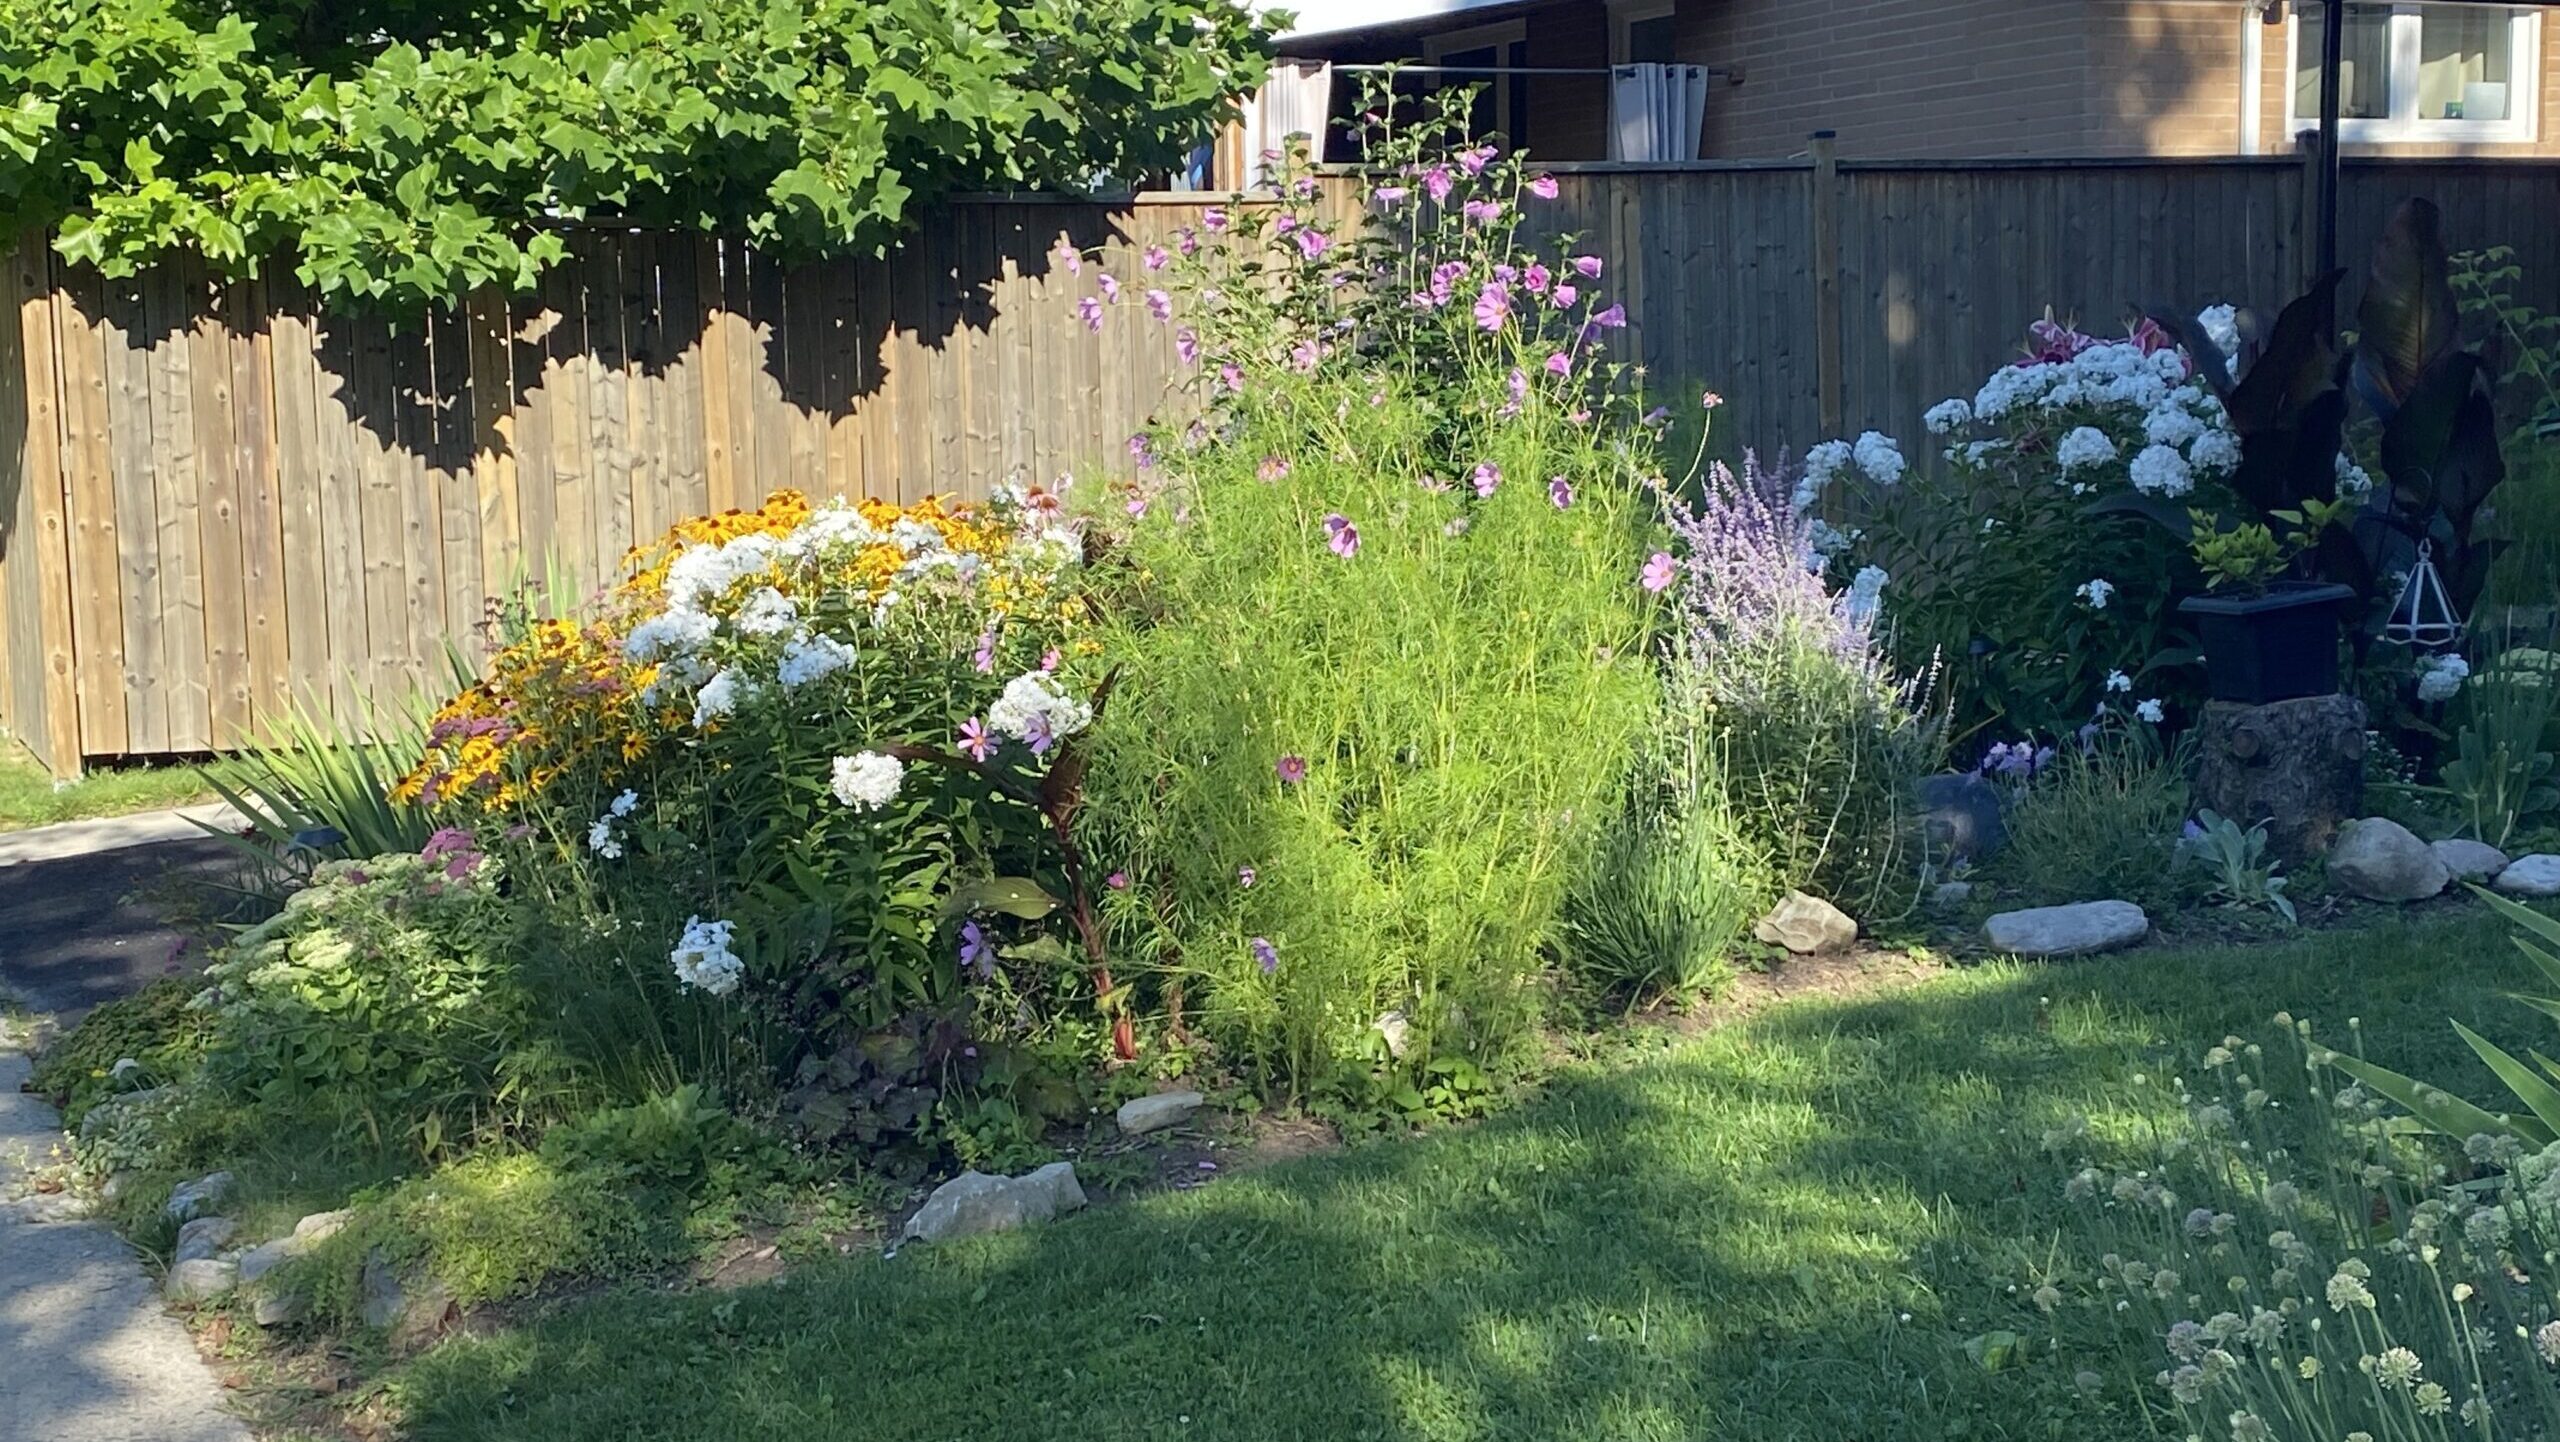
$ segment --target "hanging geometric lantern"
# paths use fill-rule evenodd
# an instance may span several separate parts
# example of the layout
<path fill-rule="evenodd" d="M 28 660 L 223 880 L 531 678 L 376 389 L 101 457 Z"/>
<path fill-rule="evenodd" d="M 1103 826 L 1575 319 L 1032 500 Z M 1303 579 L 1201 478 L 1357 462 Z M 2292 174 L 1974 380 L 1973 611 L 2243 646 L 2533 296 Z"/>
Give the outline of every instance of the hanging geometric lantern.
<path fill-rule="evenodd" d="M 2386 642 L 2430 649 L 2450 646 L 2462 638 L 2466 624 L 2453 608 L 2431 557 L 2431 543 L 2420 541 L 2415 562 L 2383 628 L 2382 637 Z"/>

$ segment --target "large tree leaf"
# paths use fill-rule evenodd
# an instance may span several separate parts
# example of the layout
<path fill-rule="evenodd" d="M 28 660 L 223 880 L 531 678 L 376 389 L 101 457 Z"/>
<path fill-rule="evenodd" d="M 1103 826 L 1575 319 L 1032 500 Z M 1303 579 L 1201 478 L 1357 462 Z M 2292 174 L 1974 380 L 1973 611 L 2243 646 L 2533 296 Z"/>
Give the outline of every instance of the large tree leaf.
<path fill-rule="evenodd" d="M 2429 369 L 2458 345 L 2459 310 L 2449 282 L 2450 264 L 2440 233 L 2441 216 L 2431 201 L 2414 196 L 2399 205 L 2374 247 L 2366 288 L 2359 302 L 2355 378 L 2358 392 L 2377 415 L 2388 421 L 2418 388 Z"/>
<path fill-rule="evenodd" d="M 2251 433 L 2288 427 L 2314 400 L 2335 387 L 2336 357 L 2328 339 L 2335 314 L 2335 291 L 2345 271 L 2333 269 L 2281 310 L 2264 351 L 2238 380 L 2227 402 L 2233 428 L 2245 440 Z"/>

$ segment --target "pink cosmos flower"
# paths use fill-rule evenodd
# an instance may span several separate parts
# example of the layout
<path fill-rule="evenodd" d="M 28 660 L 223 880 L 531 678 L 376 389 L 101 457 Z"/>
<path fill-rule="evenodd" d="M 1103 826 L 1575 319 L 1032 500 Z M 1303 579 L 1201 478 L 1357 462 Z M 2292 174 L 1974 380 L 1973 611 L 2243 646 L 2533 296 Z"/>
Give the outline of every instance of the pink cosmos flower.
<path fill-rule="evenodd" d="M 1328 536 L 1328 547 L 1337 555 L 1347 560 L 1357 556 L 1360 544 L 1358 529 L 1345 516 L 1334 512 L 1326 517 L 1323 524 Z"/>
<path fill-rule="evenodd" d="M 1559 196 L 1559 184 L 1552 175 L 1541 174 L 1530 179 L 1527 187 L 1532 194 L 1543 200 L 1553 200 Z"/>
<path fill-rule="evenodd" d="M 1550 500 L 1556 509 L 1563 510 L 1570 508 L 1575 498 L 1574 488 L 1566 478 L 1560 475 L 1551 478 L 1548 489 Z"/>
<path fill-rule="evenodd" d="M 1665 552 L 1656 552 L 1651 555 L 1645 563 L 1640 573 L 1640 584 L 1647 593 L 1659 593 L 1669 587 L 1676 578 L 1676 564 L 1672 556 Z"/>
<path fill-rule="evenodd" d="M 1290 473 L 1291 464 L 1287 459 L 1275 454 L 1263 457 L 1257 467 L 1257 478 L 1267 483 L 1275 482 L 1284 478 Z"/>
<path fill-rule="evenodd" d="M 1238 883 L 1240 888 L 1249 889 L 1253 887 L 1258 879 L 1258 874 L 1255 868 L 1249 866 L 1239 867 L 1238 876 Z"/>
<path fill-rule="evenodd" d="M 973 658 L 975 669 L 982 673 L 991 673 L 994 665 L 997 636 L 993 626 L 981 632 Z"/>
<path fill-rule="evenodd" d="M 1701 401 L 1702 409 L 1711 410 L 1718 408 L 1724 403 L 1724 399 L 1719 393 L 1712 390 L 1707 390 L 1702 393 Z"/>
<path fill-rule="evenodd" d="M 1163 246 L 1151 243 L 1142 251 L 1142 267 L 1149 272 L 1161 271 L 1169 264 L 1170 256 Z"/>
<path fill-rule="evenodd" d="M 1188 327 L 1181 327 L 1175 333 L 1175 345 L 1178 356 L 1184 365 L 1189 366 L 1199 363 L 1200 345 L 1197 332 Z"/>
<path fill-rule="evenodd" d="M 973 715 L 962 722 L 959 728 L 960 749 L 973 760 L 983 762 L 994 748 L 995 743 L 980 717 Z"/>
<path fill-rule="evenodd" d="M 1120 292 L 1120 282 L 1108 272 L 1098 272 L 1096 284 L 1106 302 L 1117 304 Z"/>
<path fill-rule="evenodd" d="M 1082 254 L 1062 235 L 1051 253 L 1056 262 L 1070 274 L 1080 273 L 1082 265 Z"/>
<path fill-rule="evenodd" d="M 1285 784 L 1295 784 L 1304 780 L 1308 772 L 1308 765 L 1303 757 L 1293 754 L 1280 757 L 1274 767 L 1280 781 Z"/>
<path fill-rule="evenodd" d="M 1240 394 L 1245 390 L 1244 376 L 1240 367 L 1233 363 L 1224 363 L 1219 368 L 1220 383 L 1231 393 Z"/>
<path fill-rule="evenodd" d="M 1500 202 L 1487 199 L 1472 199 L 1462 205 L 1462 214 L 1470 224 L 1489 224 L 1499 218 L 1502 208 Z"/>
<path fill-rule="evenodd" d="M 1603 272 L 1603 262 L 1600 257 L 1593 255 L 1581 255 L 1572 258 L 1570 263 L 1573 269 L 1586 279 L 1598 279 Z"/>
<path fill-rule="evenodd" d="M 1104 312 L 1102 300 L 1089 296 L 1079 300 L 1076 309 L 1078 316 L 1085 324 L 1089 330 L 1097 332 L 1102 328 Z"/>
<path fill-rule="evenodd" d="M 1062 654 L 1057 648 L 1053 647 L 1044 651 L 1039 663 L 1039 670 L 1045 674 L 1054 674 L 1062 663 Z"/>
<path fill-rule="evenodd" d="M 1311 339 L 1304 339 L 1293 345 L 1289 353 L 1289 359 L 1292 370 L 1302 373 L 1313 371 L 1321 360 L 1324 352 L 1317 342 Z"/>
<path fill-rule="evenodd" d="M 1448 479 L 1435 475 L 1425 475 L 1418 483 L 1421 489 L 1431 494 L 1445 494 L 1453 489 L 1453 483 Z"/>
<path fill-rule="evenodd" d="M 1489 499 L 1497 490 L 1503 477 L 1500 467 L 1491 461 L 1484 461 L 1477 464 L 1472 473 L 1472 486 L 1479 499 Z"/>
<path fill-rule="evenodd" d="M 1472 310 L 1474 321 L 1479 328 L 1489 332 L 1501 329 L 1508 318 L 1510 310 L 1508 289 L 1498 281 L 1488 281 L 1479 293 Z"/>
<path fill-rule="evenodd" d="M 1153 318 L 1160 323 L 1169 322 L 1172 315 L 1172 300 L 1168 293 L 1161 289 L 1150 289 L 1145 292 L 1144 298 L 1147 309 Z"/>

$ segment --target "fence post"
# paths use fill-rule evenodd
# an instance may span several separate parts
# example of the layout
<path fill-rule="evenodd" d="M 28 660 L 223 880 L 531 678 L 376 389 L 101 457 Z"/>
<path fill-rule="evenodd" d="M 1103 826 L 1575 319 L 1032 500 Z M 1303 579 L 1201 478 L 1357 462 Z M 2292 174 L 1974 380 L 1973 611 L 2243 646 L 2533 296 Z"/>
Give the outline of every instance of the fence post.
<path fill-rule="evenodd" d="M 1843 428 L 1841 254 L 1836 133 L 1828 129 L 1812 133 L 1809 145 L 1813 165 L 1810 220 L 1815 308 L 1815 338 L 1818 403 L 1822 435 L 1832 436 Z"/>
<path fill-rule="evenodd" d="M 2297 151 L 2302 161 L 2300 176 L 2301 187 L 2294 238 L 2299 273 L 2285 293 L 2297 296 L 2318 278 L 2318 240 L 2324 172 L 2323 149 L 2318 130 L 2304 129 L 2295 135 Z"/>
<path fill-rule="evenodd" d="M 10 538 L 8 565 L 33 567 L 36 614 L 11 617 L 12 645 L 32 648 L 36 655 L 38 715 L 16 717 L 19 733 L 57 778 L 77 778 L 83 762 L 76 682 L 64 473 L 61 460 L 60 347 L 50 235 L 33 229 L 20 233 L 11 261 L 18 315 L 0 321 L 20 328 L 23 373 L 0 379 L 0 383 L 24 386 L 24 434 L 20 457 L 20 481 L 33 525 Z M 13 656 L 13 668 L 28 664 Z"/>

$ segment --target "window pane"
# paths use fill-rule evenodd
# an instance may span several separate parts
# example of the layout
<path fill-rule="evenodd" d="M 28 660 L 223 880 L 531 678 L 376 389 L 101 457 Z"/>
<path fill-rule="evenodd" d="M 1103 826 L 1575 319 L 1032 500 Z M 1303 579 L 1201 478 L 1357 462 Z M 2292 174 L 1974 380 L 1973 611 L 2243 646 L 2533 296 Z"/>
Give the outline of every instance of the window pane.
<path fill-rule="evenodd" d="M 1627 63 L 1673 63 L 1676 57 L 1674 48 L 1675 16 L 1666 15 L 1630 20 L 1627 26 Z"/>
<path fill-rule="evenodd" d="M 2422 12 L 2417 117 L 2423 119 L 2506 120 L 2510 115 L 2509 90 L 2512 28 L 2510 12 L 2492 9 L 2432 7 Z"/>
<path fill-rule="evenodd" d="M 2349 5 L 2343 33 L 2340 116 L 2347 118 L 2387 118 L 2389 109 L 2389 5 Z M 2301 21 L 2296 62 L 2294 115 L 2298 121 L 2311 121 L 2320 114 L 2320 59 L 2328 6 L 2307 4 L 2295 7 Z"/>

